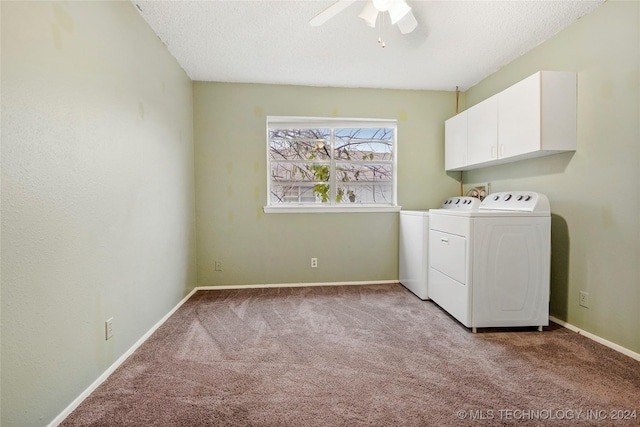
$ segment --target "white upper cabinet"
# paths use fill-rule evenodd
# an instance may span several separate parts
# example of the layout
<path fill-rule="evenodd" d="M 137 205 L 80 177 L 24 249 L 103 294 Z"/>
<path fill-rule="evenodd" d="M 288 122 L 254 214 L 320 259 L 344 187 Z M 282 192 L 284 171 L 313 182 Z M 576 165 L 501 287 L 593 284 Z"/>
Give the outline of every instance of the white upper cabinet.
<path fill-rule="evenodd" d="M 478 164 L 498 159 L 498 99 L 496 95 L 484 101 L 475 105 L 468 109 L 467 125 L 467 165 Z"/>
<path fill-rule="evenodd" d="M 540 73 L 536 73 L 498 94 L 499 105 L 498 110 L 498 133 L 499 155 L 502 158 L 515 156 L 540 150 L 541 115 Z"/>
<path fill-rule="evenodd" d="M 467 163 L 467 112 L 465 111 L 451 118 L 445 122 L 445 170 L 461 170 Z"/>
<path fill-rule="evenodd" d="M 562 152 L 576 150 L 576 72 L 561 72 L 541 71 L 529 77 L 445 122 L 445 155 L 464 151 L 466 160 L 457 157 L 456 161 L 450 162 L 445 158 L 445 169 L 450 170 L 467 170 Z M 464 121 L 457 120 L 457 116 L 467 113 Z M 466 145 L 461 136 L 466 130 Z M 466 128 L 462 129 L 462 124 L 466 124 Z"/>

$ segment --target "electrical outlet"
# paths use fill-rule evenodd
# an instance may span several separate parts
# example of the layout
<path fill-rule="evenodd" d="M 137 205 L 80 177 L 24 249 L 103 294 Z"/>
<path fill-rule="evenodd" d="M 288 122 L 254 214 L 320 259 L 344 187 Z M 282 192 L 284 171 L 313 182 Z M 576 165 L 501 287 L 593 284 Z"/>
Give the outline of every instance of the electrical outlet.
<path fill-rule="evenodd" d="M 215 271 L 222 271 L 222 264 L 220 260 L 216 260 L 215 263 Z"/>
<path fill-rule="evenodd" d="M 579 296 L 579 305 L 583 307 L 588 308 L 589 306 L 589 298 L 588 300 L 589 295 L 588 293 L 584 291 L 580 291 Z"/>
<path fill-rule="evenodd" d="M 105 321 L 105 340 L 109 340 L 113 335 L 114 334 L 113 327 L 113 316 Z"/>
<path fill-rule="evenodd" d="M 317 268 L 318 264 L 317 258 L 311 258 L 311 267 L 313 268 Z"/>

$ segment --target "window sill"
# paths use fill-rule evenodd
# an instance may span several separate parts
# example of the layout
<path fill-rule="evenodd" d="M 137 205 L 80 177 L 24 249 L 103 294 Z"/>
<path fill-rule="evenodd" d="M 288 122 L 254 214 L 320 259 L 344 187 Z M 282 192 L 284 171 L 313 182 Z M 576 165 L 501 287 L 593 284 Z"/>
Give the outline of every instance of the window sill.
<path fill-rule="evenodd" d="M 263 210 L 265 214 L 278 214 L 287 213 L 285 214 L 298 213 L 387 213 L 400 212 L 401 208 L 400 206 L 377 206 L 373 205 L 343 206 L 338 205 L 328 206 L 306 205 L 286 205 L 282 206 L 264 206 Z"/>

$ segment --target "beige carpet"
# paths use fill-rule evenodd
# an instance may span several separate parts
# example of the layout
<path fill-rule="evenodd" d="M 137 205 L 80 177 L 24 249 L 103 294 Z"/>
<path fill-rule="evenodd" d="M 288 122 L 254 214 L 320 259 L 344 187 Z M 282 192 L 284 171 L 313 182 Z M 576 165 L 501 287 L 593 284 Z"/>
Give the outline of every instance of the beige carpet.
<path fill-rule="evenodd" d="M 513 330 L 481 330 L 474 335 L 434 304 L 421 301 L 399 285 L 356 286 L 199 291 L 186 303 L 61 425 L 65 426 L 328 426 L 565 425 L 630 426 L 639 424 L 640 398 L 640 363 L 554 324 L 541 333 L 532 328 Z"/>

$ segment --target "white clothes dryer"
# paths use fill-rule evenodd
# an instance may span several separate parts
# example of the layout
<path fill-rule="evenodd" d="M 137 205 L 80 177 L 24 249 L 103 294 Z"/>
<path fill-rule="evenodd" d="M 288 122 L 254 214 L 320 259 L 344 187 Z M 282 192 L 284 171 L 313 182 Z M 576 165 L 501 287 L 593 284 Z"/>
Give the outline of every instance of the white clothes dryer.
<path fill-rule="evenodd" d="M 540 331 L 549 321 L 550 253 L 550 238 L 551 222 L 549 201 L 546 196 L 538 193 L 525 191 L 491 193 L 478 205 L 454 203 L 455 197 L 445 201 L 440 209 L 429 210 L 429 297 L 464 325 L 476 332 L 477 327 L 504 327 L 537 326 Z"/>

